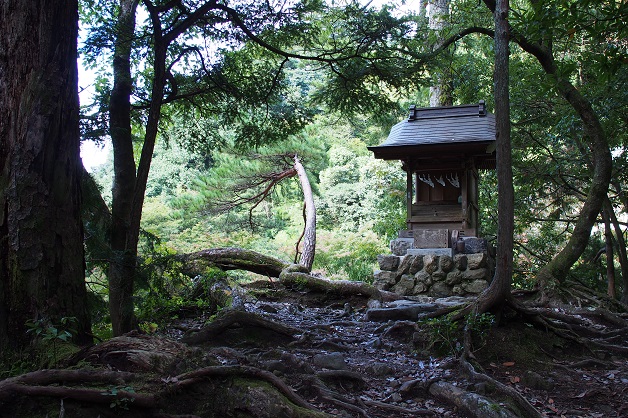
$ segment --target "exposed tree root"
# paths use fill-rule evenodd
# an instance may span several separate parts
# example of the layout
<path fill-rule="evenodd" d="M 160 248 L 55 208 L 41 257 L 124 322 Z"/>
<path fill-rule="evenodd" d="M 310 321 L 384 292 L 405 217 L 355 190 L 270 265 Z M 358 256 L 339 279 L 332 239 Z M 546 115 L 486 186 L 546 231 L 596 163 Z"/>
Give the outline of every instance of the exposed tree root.
<path fill-rule="evenodd" d="M 332 390 L 328 387 L 316 376 L 306 376 L 305 379 L 310 387 L 315 391 L 320 399 L 340 407 L 357 413 L 363 417 L 368 418 L 369 416 L 365 409 L 359 406 L 355 405 L 355 402 L 340 394 Z"/>
<path fill-rule="evenodd" d="M 205 368 L 182 374 L 174 379 L 178 382 L 169 390 L 174 390 L 191 385 L 196 384 L 199 380 L 214 377 L 228 377 L 237 376 L 248 377 L 265 380 L 270 383 L 295 405 L 311 410 L 317 410 L 304 399 L 297 394 L 279 378 L 270 372 L 253 367 L 243 366 L 211 366 Z"/>
<path fill-rule="evenodd" d="M 151 394 L 146 394 L 125 390 L 104 390 L 100 388 L 93 388 L 62 386 L 53 386 L 71 383 L 79 385 L 98 384 L 119 385 L 140 379 L 140 375 L 126 372 L 70 370 L 43 370 L 0 381 L 0 402 L 8 401 L 17 395 L 33 397 L 40 396 L 74 400 L 91 404 L 110 404 L 115 401 L 123 402 L 136 408 L 142 408 L 150 410 L 157 410 L 166 406 L 168 397 L 188 387 L 193 386 L 206 379 L 220 377 L 239 377 L 252 378 L 268 382 L 292 403 L 302 408 L 315 411 L 316 409 L 296 393 L 280 379 L 270 372 L 253 367 L 243 366 L 211 366 L 162 380 L 165 385 L 163 389 Z"/>
<path fill-rule="evenodd" d="M 389 404 L 382 402 L 364 399 L 361 399 L 361 402 L 368 406 L 372 406 L 381 409 L 387 410 L 396 413 L 404 413 L 413 416 L 431 416 L 435 415 L 434 411 L 426 409 L 411 409 Z"/>
<path fill-rule="evenodd" d="M 137 406 L 151 408 L 155 405 L 155 399 L 153 395 L 138 394 L 125 391 L 108 392 L 102 389 L 79 388 L 64 386 L 50 386 L 54 384 L 99 384 L 120 385 L 137 379 L 137 375 L 132 373 L 97 370 L 40 370 L 0 381 L 0 402 L 6 401 L 17 395 L 55 397 L 63 399 L 72 399 L 89 403 L 104 404 L 110 403 L 114 400 L 131 400 Z"/>
<path fill-rule="evenodd" d="M 485 374 L 477 372 L 474 368 L 465 358 L 461 358 L 460 362 L 463 369 L 468 375 L 471 380 L 477 382 L 484 382 L 489 384 L 498 397 L 508 399 L 511 405 L 513 405 L 518 412 L 517 417 L 538 418 L 542 417 L 542 414 L 514 389 L 496 380 Z"/>
<path fill-rule="evenodd" d="M 184 359 L 193 357 L 196 350 L 186 345 L 168 338 L 162 338 L 133 331 L 120 337 L 116 337 L 94 346 L 89 347 L 74 355 L 69 363 L 75 363 L 81 360 L 86 360 L 93 364 L 102 364 L 120 370 L 135 372 L 148 372 L 171 373 L 176 372 L 177 364 Z"/>
<path fill-rule="evenodd" d="M 309 290 L 323 292 L 331 294 L 335 296 L 343 296 L 360 295 L 367 296 L 372 299 L 382 301 L 382 295 L 380 291 L 373 286 L 363 282 L 356 282 L 345 280 L 329 280 L 314 276 L 304 273 L 285 270 L 281 274 L 279 278 L 281 283 L 287 287 L 291 287 L 304 288 Z"/>
<path fill-rule="evenodd" d="M 268 320 L 253 313 L 237 310 L 227 310 L 225 313 L 201 329 L 193 331 L 183 336 L 182 341 L 188 344 L 200 344 L 208 341 L 235 325 L 257 327 L 267 329 L 275 332 L 283 336 L 293 338 L 297 335 L 304 334 L 303 330 L 287 326 L 283 324 Z"/>
<path fill-rule="evenodd" d="M 458 387 L 446 382 L 438 381 L 429 386 L 429 392 L 432 396 L 436 397 L 456 406 L 459 410 L 463 412 L 465 417 L 472 418 L 521 418 L 521 416 L 515 414 L 499 406 L 499 405 L 485 397 L 472 392 L 465 391 Z"/>
<path fill-rule="evenodd" d="M 306 267 L 294 264 L 250 250 L 238 248 L 215 248 L 178 256 L 177 259 L 183 263 L 182 271 L 189 276 L 195 276 L 204 274 L 208 267 L 215 267 L 224 270 L 244 270 L 274 278 L 278 278 L 285 287 L 296 287 L 330 294 L 336 296 L 344 296 L 361 295 L 380 302 L 384 300 L 395 300 L 400 298 L 399 296 L 388 292 L 383 293 L 372 285 L 362 282 L 356 282 L 344 280 L 329 280 L 309 274 Z"/>

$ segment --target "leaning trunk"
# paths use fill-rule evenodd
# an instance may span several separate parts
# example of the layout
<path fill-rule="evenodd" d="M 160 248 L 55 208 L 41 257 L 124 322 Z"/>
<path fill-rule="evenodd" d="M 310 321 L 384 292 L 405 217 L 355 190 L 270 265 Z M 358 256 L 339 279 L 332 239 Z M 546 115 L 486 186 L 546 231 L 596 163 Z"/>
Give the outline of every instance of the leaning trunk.
<path fill-rule="evenodd" d="M 26 342 L 24 323 L 30 319 L 48 319 L 54 323 L 64 317 L 75 317 L 78 322 L 77 342 L 89 342 L 90 320 L 87 309 L 84 276 L 83 234 L 80 206 L 80 179 L 78 81 L 77 60 L 78 10 L 77 0 L 5 0 L 0 11 L 0 136 L 0 346 L 20 346 Z"/>
<path fill-rule="evenodd" d="M 584 134 L 588 141 L 589 149 L 592 155 L 591 169 L 593 173 L 587 196 L 569 240 L 563 249 L 545 266 L 539 272 L 537 276 L 543 287 L 552 281 L 564 282 L 570 269 L 584 252 L 589 241 L 591 230 L 596 221 L 607 195 L 612 169 L 612 158 L 604 131 L 595 112 L 588 101 L 582 96 L 578 90 L 565 80 L 559 80 L 558 85 L 560 91 L 578 113 L 584 125 Z"/>
<path fill-rule="evenodd" d="M 589 241 L 591 230 L 606 198 L 611 177 L 612 169 L 612 158 L 605 132 L 596 113 L 593 109 L 590 102 L 566 79 L 560 75 L 551 49 L 543 46 L 530 44 L 520 40 L 522 48 L 534 55 L 548 75 L 554 78 L 557 90 L 578 114 L 583 123 L 583 136 L 591 156 L 590 169 L 593 173 L 586 199 L 582 207 L 573 231 L 567 244 L 550 262 L 539 271 L 537 277 L 542 287 L 553 281 L 561 282 L 565 280 L 570 269 L 584 252 Z"/>
<path fill-rule="evenodd" d="M 300 261 L 301 265 L 307 268 L 308 271 L 311 271 L 315 256 L 316 236 L 316 211 L 311 187 L 304 168 L 297 156 L 295 154 L 294 161 L 294 167 L 297 172 L 301 185 L 304 196 L 305 210 L 306 214 L 305 219 L 305 225 L 303 239 L 303 249 Z"/>

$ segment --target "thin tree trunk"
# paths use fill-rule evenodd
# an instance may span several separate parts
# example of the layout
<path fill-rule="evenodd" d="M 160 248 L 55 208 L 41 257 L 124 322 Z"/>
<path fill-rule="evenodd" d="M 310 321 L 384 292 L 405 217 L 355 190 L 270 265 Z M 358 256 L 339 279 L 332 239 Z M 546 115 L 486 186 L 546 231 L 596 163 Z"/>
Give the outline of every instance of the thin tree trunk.
<path fill-rule="evenodd" d="M 496 265 L 495 275 L 490 285 L 478 299 L 478 309 L 481 313 L 493 307 L 501 305 L 510 295 L 513 267 L 514 202 L 514 196 L 510 131 L 509 73 L 509 49 L 508 0 L 498 0 L 494 14 L 495 24 L 495 64 L 494 73 L 497 169 L 498 185 L 498 227 Z"/>
<path fill-rule="evenodd" d="M 607 292 L 608 296 L 614 299 L 616 298 L 615 283 L 614 255 L 613 248 L 613 240 L 610 221 L 610 215 L 605 208 L 602 212 L 605 228 L 605 249 L 607 265 Z"/>
<path fill-rule="evenodd" d="M 131 104 L 130 99 L 133 85 L 131 74 L 131 54 L 135 25 L 135 16 L 138 0 L 120 0 L 120 10 L 118 18 L 114 56 L 114 85 L 110 101 L 111 134 L 114 151 L 114 180 L 112 198 L 112 229 L 111 240 L 112 258 L 109 271 L 109 302 L 114 336 L 120 335 L 131 330 L 136 326 L 133 311 L 133 292 L 136 275 L 138 247 L 142 210 L 150 167 L 157 137 L 166 80 L 166 62 L 167 50 L 170 43 L 193 25 L 209 10 L 217 6 L 215 1 L 209 1 L 164 33 L 161 26 L 160 9 L 147 2 L 143 4 L 148 8 L 152 24 L 154 53 L 152 73 L 152 86 L 147 123 L 139 163 L 136 169 L 133 151 L 133 139 L 131 133 Z"/>
<path fill-rule="evenodd" d="M 206 11 L 216 4 L 210 1 L 196 11 L 193 17 L 189 17 L 170 30 L 166 35 L 162 32 L 159 10 L 146 2 L 152 23 L 154 55 L 151 96 L 147 123 L 139 162 L 136 173 L 130 122 L 132 81 L 130 67 L 130 55 L 132 46 L 137 0 L 120 0 L 121 11 L 118 20 L 118 29 L 114 59 L 114 79 L 119 82 L 119 91 L 114 87 L 111 97 L 112 104 L 117 104 L 116 108 L 110 107 L 112 138 L 114 153 L 114 179 L 112 209 L 113 224 L 111 241 L 113 258 L 110 264 L 109 279 L 110 311 L 114 335 L 120 335 L 135 328 L 135 320 L 133 312 L 133 292 L 136 275 L 138 248 L 142 210 L 149 173 L 157 136 L 163 101 L 166 78 L 166 61 L 168 45 L 188 28 Z M 114 130 L 119 135 L 116 140 L 113 135 Z M 114 126 L 114 113 L 117 122 Z"/>
<path fill-rule="evenodd" d="M 296 154 L 294 157 L 294 167 L 297 172 L 301 185 L 304 196 L 305 209 L 306 213 L 306 222 L 304 230 L 303 243 L 303 249 L 300 261 L 301 265 L 307 268 L 308 271 L 311 271 L 315 256 L 316 238 L 316 211 L 311 186 L 304 168 Z"/>
<path fill-rule="evenodd" d="M 77 0 L 4 0 L 0 9 L 0 123 L 0 346 L 20 346 L 26 343 L 25 321 L 47 318 L 54 323 L 63 317 L 75 317 L 78 322 L 78 343 L 89 342 L 90 319 L 87 309 L 84 276 L 83 232 L 81 216 L 78 81 L 77 61 L 78 5 Z"/>
<path fill-rule="evenodd" d="M 626 251 L 626 242 L 624 238 L 624 232 L 622 229 L 614 212 L 612 204 L 608 198 L 607 198 L 604 205 L 606 210 L 609 214 L 611 223 L 612 223 L 615 231 L 615 235 L 617 242 L 618 253 L 620 264 L 622 283 L 622 291 L 621 302 L 628 303 L 628 255 Z"/>
<path fill-rule="evenodd" d="M 131 74 L 131 53 L 135 27 L 136 0 L 120 0 L 113 60 L 113 69 L 114 83 L 110 99 L 110 133 L 112 140 L 114 159 L 114 179 L 112 189 L 112 200 L 111 257 L 108 275 L 109 283 L 109 309 L 112 322 L 113 333 L 116 337 L 134 328 L 133 302 L 132 301 L 137 251 L 128 241 L 131 222 L 130 218 L 136 181 L 136 173 L 131 126 L 131 105 L 130 100 L 133 87 L 133 80 Z"/>

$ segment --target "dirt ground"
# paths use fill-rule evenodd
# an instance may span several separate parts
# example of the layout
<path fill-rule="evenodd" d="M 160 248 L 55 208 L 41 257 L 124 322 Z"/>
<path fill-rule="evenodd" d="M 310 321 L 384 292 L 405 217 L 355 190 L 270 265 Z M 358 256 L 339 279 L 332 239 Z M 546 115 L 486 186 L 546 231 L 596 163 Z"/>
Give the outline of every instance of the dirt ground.
<path fill-rule="evenodd" d="M 495 380 L 472 379 L 461 366 L 462 333 L 444 319 L 429 323 L 407 319 L 367 320 L 368 299 L 358 295 L 346 298 L 295 288 L 289 289 L 276 282 L 262 280 L 246 285 L 239 311 L 247 315 L 220 328 L 201 341 L 188 346 L 190 330 L 200 331 L 230 315 L 229 309 L 217 314 L 189 311 L 156 333 L 126 335 L 87 349 L 69 363 L 70 371 L 50 371 L 0 382 L 0 417 L 159 417 L 163 418 L 202 417 L 336 417 L 407 418 L 421 416 L 464 418 L 537 416 L 548 417 L 628 417 L 628 318 L 619 316 L 613 321 L 591 309 L 547 307 L 544 311 L 574 330 L 571 335 L 587 335 L 590 343 L 603 334 L 605 347 L 577 343 L 574 338 L 561 338 L 548 329 L 541 329 L 514 315 L 501 318 L 499 327 L 488 322 L 475 327 L 471 362 L 477 371 Z M 539 412 L 525 415 L 511 400 L 503 397 L 497 382 L 519 394 Z M 266 382 L 263 387 L 254 381 Z"/>
<path fill-rule="evenodd" d="M 431 395 L 426 389 L 428 382 L 443 381 L 468 391 L 489 397 L 490 388 L 470 382 L 457 368 L 454 353 L 445 353 L 448 344 L 432 344 L 435 334 L 409 320 L 364 321 L 368 300 L 357 297 L 347 300 L 340 300 L 318 293 L 289 290 L 267 281 L 260 281 L 247 286 L 251 296 L 245 308 L 271 320 L 305 330 L 300 342 L 281 346 L 265 347 L 261 353 L 259 344 L 242 338 L 248 331 L 236 330 L 231 338 L 225 334 L 224 341 L 237 351 L 222 359 L 227 364 L 243 361 L 273 371 L 305 398 L 321 410 L 335 416 L 406 417 L 425 415 L 448 417 L 465 417 L 464 413 L 447 401 Z M 517 390 L 545 417 L 628 417 L 628 362 L 626 357 L 602 351 L 594 351 L 513 318 L 503 320 L 502 326 L 488 328 L 483 341 L 475 345 L 476 368 L 495 379 Z M 311 385 L 302 383 L 303 370 L 282 366 L 282 362 L 292 364 L 305 364 L 321 375 L 333 393 L 322 400 L 320 394 L 310 393 Z M 628 347 L 628 333 L 610 324 L 581 317 L 583 326 L 617 333 L 617 345 Z"/>

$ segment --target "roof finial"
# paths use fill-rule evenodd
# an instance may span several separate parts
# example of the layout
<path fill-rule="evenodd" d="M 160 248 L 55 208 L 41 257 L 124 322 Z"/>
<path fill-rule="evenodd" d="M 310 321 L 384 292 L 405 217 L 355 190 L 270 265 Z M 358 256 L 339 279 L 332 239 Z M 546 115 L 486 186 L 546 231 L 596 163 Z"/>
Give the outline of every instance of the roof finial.
<path fill-rule="evenodd" d="M 410 120 L 411 121 L 416 119 L 416 105 L 411 105 L 409 109 L 410 111 L 408 120 Z"/>
<path fill-rule="evenodd" d="M 486 116 L 486 109 L 485 102 L 484 100 L 480 100 L 479 103 L 479 116 Z"/>

